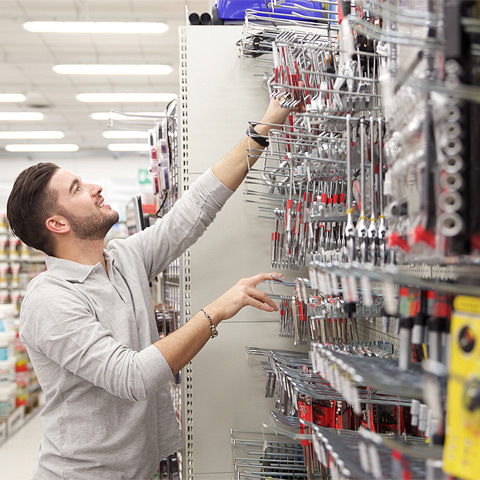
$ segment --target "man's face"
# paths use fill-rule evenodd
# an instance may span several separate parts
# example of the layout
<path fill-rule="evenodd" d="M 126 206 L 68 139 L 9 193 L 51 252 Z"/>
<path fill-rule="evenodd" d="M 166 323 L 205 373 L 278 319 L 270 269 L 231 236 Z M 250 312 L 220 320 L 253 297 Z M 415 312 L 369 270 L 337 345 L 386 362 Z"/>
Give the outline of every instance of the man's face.
<path fill-rule="evenodd" d="M 104 204 L 104 198 L 100 195 L 103 189 L 99 185 L 82 182 L 81 178 L 65 170 L 59 169 L 53 175 L 49 186 L 58 193 L 58 214 L 67 219 L 75 236 L 84 240 L 96 240 L 103 239 L 112 226 L 119 220 L 119 214 L 108 205 Z"/>

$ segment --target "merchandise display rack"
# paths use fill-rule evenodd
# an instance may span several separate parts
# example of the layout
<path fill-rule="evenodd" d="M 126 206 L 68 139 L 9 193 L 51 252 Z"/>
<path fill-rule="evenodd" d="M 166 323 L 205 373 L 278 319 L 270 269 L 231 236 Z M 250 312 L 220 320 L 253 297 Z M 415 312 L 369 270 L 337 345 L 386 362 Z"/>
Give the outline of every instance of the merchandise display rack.
<path fill-rule="evenodd" d="M 266 286 L 266 291 L 283 305 L 276 334 L 266 332 L 272 321 L 259 317 L 229 321 L 219 327 L 223 345 L 212 342 L 192 361 L 183 385 L 189 400 L 186 437 L 187 479 L 304 478 L 446 478 L 450 475 L 471 480 L 478 477 L 472 450 L 461 446 L 477 444 L 465 422 L 477 429 L 475 384 L 478 365 L 465 349 L 474 349 L 478 332 L 479 267 L 478 262 L 475 152 L 478 148 L 477 12 L 464 2 L 359 1 L 355 2 L 330 2 L 327 14 L 313 1 L 311 10 L 278 2 L 271 15 L 248 9 L 240 36 L 236 26 L 191 28 L 181 30 L 183 110 L 184 165 L 188 182 L 211 165 L 218 144 L 205 146 L 213 123 L 223 140 L 223 122 L 233 132 L 237 120 L 257 123 L 261 115 L 250 102 L 260 92 L 259 81 L 287 107 L 297 109 L 284 125 L 274 125 L 268 136 L 270 145 L 246 178 L 244 203 L 238 211 L 234 196 L 206 236 L 188 252 L 188 309 L 194 312 L 204 305 L 205 295 L 222 293 L 215 277 L 234 280 L 246 270 L 237 264 L 235 255 L 265 271 L 280 269 L 288 275 L 291 284 Z M 222 444 L 229 424 L 233 446 L 236 431 L 258 432 L 264 447 L 247 459 L 233 449 L 233 469 L 224 461 Z M 270 431 L 282 434 L 302 451 L 303 469 L 282 464 L 280 451 L 269 457 Z M 268 360 L 245 375 L 234 351 L 244 341 L 247 352 L 258 351 Z M 304 346 L 311 354 L 295 358 L 279 357 L 278 350 L 301 350 Z M 258 404 L 260 391 L 275 401 L 275 409 Z M 215 251 L 216 265 L 208 264 L 208 251 Z M 406 446 L 395 441 L 395 435 L 409 440 Z M 270 418 L 262 417 L 261 407 L 271 410 Z M 258 372 L 264 375 L 265 384 L 259 389 Z M 359 448 L 349 457 L 350 442 Z M 234 394 L 235 408 L 228 407 Z"/>

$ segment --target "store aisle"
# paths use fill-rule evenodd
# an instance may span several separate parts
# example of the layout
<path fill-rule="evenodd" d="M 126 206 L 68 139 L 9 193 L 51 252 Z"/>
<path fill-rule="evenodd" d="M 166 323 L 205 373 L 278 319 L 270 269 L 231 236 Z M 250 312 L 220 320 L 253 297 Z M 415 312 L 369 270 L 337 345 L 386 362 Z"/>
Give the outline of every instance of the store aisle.
<path fill-rule="evenodd" d="M 38 447 L 42 436 L 40 426 L 38 411 L 31 419 L 16 432 L 6 442 L 0 446 L 0 468 L 2 480 L 29 480 L 32 472 L 37 454 Z"/>

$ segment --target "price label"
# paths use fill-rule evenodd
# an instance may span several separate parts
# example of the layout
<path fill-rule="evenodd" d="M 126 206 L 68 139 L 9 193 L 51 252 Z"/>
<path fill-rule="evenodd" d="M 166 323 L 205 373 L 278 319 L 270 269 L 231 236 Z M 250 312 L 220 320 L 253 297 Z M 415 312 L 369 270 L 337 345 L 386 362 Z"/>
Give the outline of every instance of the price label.
<path fill-rule="evenodd" d="M 361 280 L 361 285 L 363 298 L 363 302 L 366 307 L 372 307 L 373 305 L 373 300 L 371 291 L 371 287 L 369 279 L 364 275 L 362 275 Z"/>
<path fill-rule="evenodd" d="M 385 312 L 389 315 L 394 316 L 397 314 L 398 307 L 398 303 L 394 285 L 392 281 L 389 279 L 383 283 L 384 303 Z"/>
<path fill-rule="evenodd" d="M 339 291 L 338 280 L 336 274 L 333 272 L 331 272 L 330 277 L 332 288 L 333 294 L 336 296 L 338 296 L 340 292 Z"/>

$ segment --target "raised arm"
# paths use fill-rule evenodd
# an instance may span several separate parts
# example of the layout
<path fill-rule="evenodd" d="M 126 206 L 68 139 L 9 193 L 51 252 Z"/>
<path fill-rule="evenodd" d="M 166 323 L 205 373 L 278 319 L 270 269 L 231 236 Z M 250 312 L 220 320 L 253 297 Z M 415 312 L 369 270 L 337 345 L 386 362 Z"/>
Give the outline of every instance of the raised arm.
<path fill-rule="evenodd" d="M 224 157 L 213 166 L 212 170 L 216 177 L 227 187 L 231 190 L 236 190 L 245 177 L 248 171 L 246 155 L 249 147 L 259 151 L 258 155 L 250 155 L 248 161 L 251 167 L 255 163 L 264 147 L 253 139 L 246 136 Z M 262 136 L 267 136 L 269 131 L 273 126 L 269 124 L 279 125 L 283 124 L 291 111 L 287 109 L 280 107 L 279 99 L 272 98 L 264 115 L 260 123 L 255 126 L 255 132 Z"/>

